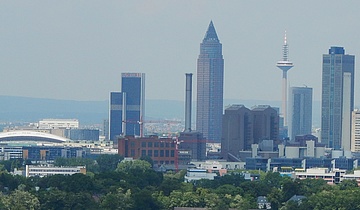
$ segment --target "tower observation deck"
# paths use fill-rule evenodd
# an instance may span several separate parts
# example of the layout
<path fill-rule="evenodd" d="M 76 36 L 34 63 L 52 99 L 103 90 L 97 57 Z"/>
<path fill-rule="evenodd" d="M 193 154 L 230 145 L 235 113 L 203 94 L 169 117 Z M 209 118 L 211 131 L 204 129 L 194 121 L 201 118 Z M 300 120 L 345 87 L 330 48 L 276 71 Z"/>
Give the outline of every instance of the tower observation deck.
<path fill-rule="evenodd" d="M 284 122 L 284 126 L 287 126 L 287 71 L 291 69 L 294 66 L 292 62 L 288 60 L 288 53 L 289 53 L 287 41 L 286 32 L 285 30 L 284 42 L 283 49 L 283 56 L 282 60 L 278 61 L 276 65 L 279 69 L 283 71 L 282 80 L 282 104 L 281 113 L 283 116 Z"/>

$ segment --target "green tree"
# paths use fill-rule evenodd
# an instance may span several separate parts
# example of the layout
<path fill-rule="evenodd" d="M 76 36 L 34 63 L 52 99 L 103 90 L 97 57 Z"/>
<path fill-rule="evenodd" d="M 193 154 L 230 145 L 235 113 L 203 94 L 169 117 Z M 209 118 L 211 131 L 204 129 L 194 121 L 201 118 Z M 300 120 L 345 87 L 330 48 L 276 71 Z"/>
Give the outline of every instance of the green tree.
<path fill-rule="evenodd" d="M 301 189 L 301 181 L 297 179 L 295 180 L 286 179 L 283 183 L 282 189 L 284 198 L 283 196 L 284 201 L 286 201 L 290 199 L 293 195 L 300 195 L 302 194 Z"/>
<path fill-rule="evenodd" d="M 131 196 L 131 192 L 129 188 L 124 194 L 124 190 L 121 188 L 119 188 L 115 193 L 109 192 L 101 201 L 100 208 L 103 209 L 109 209 L 125 210 L 133 208 L 133 202 Z"/>
<path fill-rule="evenodd" d="M 151 167 L 153 167 L 154 163 L 151 157 L 149 156 L 142 156 L 138 159 L 146 161 L 150 163 Z"/>
<path fill-rule="evenodd" d="M 98 163 L 99 172 L 101 173 L 105 172 L 114 171 L 117 167 L 119 163 L 123 160 L 123 157 L 117 154 L 110 155 L 108 154 L 104 154 L 99 156 L 96 158 L 97 165 Z"/>
<path fill-rule="evenodd" d="M 58 190 L 57 188 L 50 188 L 49 190 L 40 192 L 38 197 L 39 197 L 41 205 L 41 209 L 54 210 L 58 210 L 65 209 L 65 208 L 67 205 L 68 199 L 67 201 L 67 196 L 68 196 L 66 192 Z"/>
<path fill-rule="evenodd" d="M 283 195 L 282 191 L 278 188 L 273 188 L 270 193 L 266 196 L 268 200 L 271 204 L 272 209 L 275 210 L 279 209 L 281 206 L 282 202 L 284 202 Z"/>
<path fill-rule="evenodd" d="M 20 190 L 15 190 L 9 195 L 4 196 L 0 199 L 4 205 L 5 209 L 12 210 L 34 210 L 39 209 L 40 205 L 40 203 L 37 197 L 28 192 Z"/>
<path fill-rule="evenodd" d="M 151 169 L 151 165 L 149 162 L 142 160 L 133 160 L 131 161 L 123 161 L 119 163 L 116 170 L 118 171 L 122 171 L 126 172 L 133 171 L 141 173 L 143 173 L 146 171 Z"/>
<path fill-rule="evenodd" d="M 161 207 L 161 205 L 156 198 L 152 196 L 152 192 L 150 190 L 146 189 L 143 189 L 133 194 L 133 207 L 130 209 L 137 210 L 147 210 L 160 209 Z"/>
<path fill-rule="evenodd" d="M 358 184 L 356 180 L 354 179 L 350 179 L 352 180 L 346 179 L 348 180 L 344 180 L 338 185 L 341 191 L 342 190 L 349 190 L 358 188 Z"/>
<path fill-rule="evenodd" d="M 231 203 L 230 204 L 230 208 L 235 208 L 239 210 L 247 210 L 253 207 L 250 202 L 250 201 L 244 198 L 240 195 L 235 195 Z"/>

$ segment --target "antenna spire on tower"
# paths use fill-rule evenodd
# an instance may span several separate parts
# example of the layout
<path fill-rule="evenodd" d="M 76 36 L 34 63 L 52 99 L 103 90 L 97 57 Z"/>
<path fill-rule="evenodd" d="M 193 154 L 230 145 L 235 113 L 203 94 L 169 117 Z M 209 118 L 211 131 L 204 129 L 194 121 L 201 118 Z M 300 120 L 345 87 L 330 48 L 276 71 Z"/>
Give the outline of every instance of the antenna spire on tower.
<path fill-rule="evenodd" d="M 286 29 L 285 32 L 284 39 L 283 52 L 283 56 L 282 60 L 278 61 L 276 66 L 283 72 L 282 79 L 282 103 L 282 114 L 284 118 L 284 126 L 287 126 L 287 71 L 291 69 L 293 67 L 293 63 L 292 62 L 288 60 L 288 47 L 287 42 Z"/>

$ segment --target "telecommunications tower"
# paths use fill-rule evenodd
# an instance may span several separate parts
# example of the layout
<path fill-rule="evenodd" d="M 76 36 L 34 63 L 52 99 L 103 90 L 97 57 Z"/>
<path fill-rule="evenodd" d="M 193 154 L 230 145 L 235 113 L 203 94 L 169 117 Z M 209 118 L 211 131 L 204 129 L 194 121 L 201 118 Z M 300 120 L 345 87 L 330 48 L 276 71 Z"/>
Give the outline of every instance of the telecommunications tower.
<path fill-rule="evenodd" d="M 283 117 L 284 122 L 284 126 L 287 126 L 287 71 L 291 69 L 294 66 L 292 62 L 288 60 L 288 48 L 286 34 L 286 30 L 285 32 L 283 50 L 283 56 L 282 60 L 278 61 L 276 65 L 279 69 L 283 71 L 282 82 L 282 110 L 281 110 Z"/>

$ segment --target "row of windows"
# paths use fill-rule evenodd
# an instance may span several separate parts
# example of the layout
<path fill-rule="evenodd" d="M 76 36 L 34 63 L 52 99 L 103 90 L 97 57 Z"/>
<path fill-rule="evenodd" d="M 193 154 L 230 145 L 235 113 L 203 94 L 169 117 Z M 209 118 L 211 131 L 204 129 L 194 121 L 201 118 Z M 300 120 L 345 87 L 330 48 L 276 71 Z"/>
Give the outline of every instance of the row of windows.
<path fill-rule="evenodd" d="M 147 147 L 149 148 L 156 147 L 165 148 L 163 147 L 168 148 L 174 148 L 175 146 L 175 144 L 167 142 L 141 142 L 141 147 L 143 148 Z M 130 145 L 134 147 L 135 145 L 136 144 L 132 145 L 134 144 Z"/>
<path fill-rule="evenodd" d="M 80 172 L 80 170 L 76 169 L 60 169 L 62 170 L 58 169 L 30 169 L 30 173 L 35 172 Z"/>
<path fill-rule="evenodd" d="M 175 153 L 175 151 L 173 150 L 141 150 L 141 156 L 158 157 L 174 157 Z"/>

